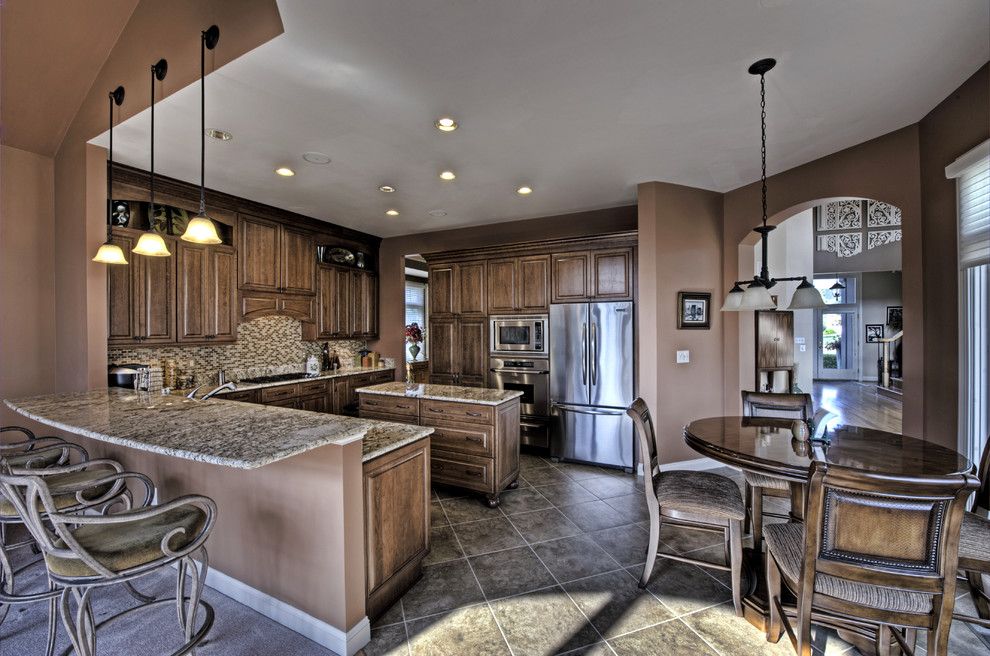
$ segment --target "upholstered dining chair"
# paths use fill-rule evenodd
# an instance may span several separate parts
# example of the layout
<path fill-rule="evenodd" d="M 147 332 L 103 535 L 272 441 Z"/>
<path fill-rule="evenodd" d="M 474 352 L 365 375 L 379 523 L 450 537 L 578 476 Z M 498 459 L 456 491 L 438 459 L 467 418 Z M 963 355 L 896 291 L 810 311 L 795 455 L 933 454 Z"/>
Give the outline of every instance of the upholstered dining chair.
<path fill-rule="evenodd" d="M 790 498 L 790 486 L 786 480 L 759 473 L 744 470 L 746 515 L 747 531 L 751 530 L 755 548 L 761 549 L 764 516 L 788 518 L 788 515 L 763 511 L 764 497 Z M 811 394 L 757 392 L 742 391 L 743 414 L 747 417 L 754 417 L 796 419 L 807 422 L 815 419 Z"/>
<path fill-rule="evenodd" d="M 964 571 L 970 587 L 970 592 L 977 611 L 977 617 L 960 614 L 954 615 L 956 619 L 990 628 L 990 591 L 987 587 L 985 578 L 990 576 L 990 436 L 988 436 L 978 469 L 980 486 L 975 495 L 972 512 L 965 512 L 960 538 L 959 555 L 959 569 Z"/>
<path fill-rule="evenodd" d="M 650 517 L 650 535 L 646 561 L 639 585 L 643 589 L 649 581 L 657 556 L 709 568 L 731 572 L 732 596 L 736 614 L 742 615 L 741 569 L 742 565 L 742 526 L 745 514 L 743 502 L 738 486 L 730 478 L 710 472 L 677 470 L 660 472 L 657 440 L 653 422 L 646 404 L 642 398 L 637 398 L 626 411 L 635 424 L 640 457 L 644 470 L 645 495 Z M 664 524 L 695 530 L 722 533 L 726 565 L 714 563 L 659 551 L 659 538 L 661 529 Z"/>
<path fill-rule="evenodd" d="M 928 630 L 927 653 L 933 656 L 946 656 L 954 602 L 959 534 L 967 498 L 978 482 L 971 474 L 927 478 L 895 476 L 830 465 L 816 460 L 812 464 L 804 523 L 768 524 L 764 533 L 767 549 L 767 586 L 771 607 L 766 639 L 777 643 L 783 628 L 800 656 L 812 655 L 811 623 L 849 630 L 873 639 L 879 656 L 889 655 L 893 640 L 905 653 L 913 656 L 917 630 Z M 793 626 L 782 604 L 782 581 L 797 598 L 797 611 Z"/>
<path fill-rule="evenodd" d="M 212 607 L 200 597 L 209 563 L 205 545 L 216 519 L 216 503 L 206 496 L 187 495 L 157 506 L 148 507 L 155 489 L 146 476 L 128 471 L 108 476 L 99 482 L 115 482 L 125 477 L 136 477 L 144 483 L 145 498 L 141 508 L 104 515 L 72 514 L 61 512 L 56 496 L 44 477 L 32 473 L 0 473 L 0 489 L 12 503 L 43 553 L 50 581 L 60 589 L 59 614 L 75 651 L 80 656 L 95 656 L 97 630 L 110 622 L 127 617 L 138 610 L 174 602 L 185 642 L 174 654 L 190 653 L 205 637 L 212 626 L 214 614 Z M 91 595 L 96 588 L 127 583 L 173 564 L 177 566 L 176 598 L 150 601 L 96 623 L 91 605 Z M 196 615 L 201 606 L 204 612 L 203 626 L 196 630 Z M 185 593 L 188 578 L 190 591 Z M 195 557 L 202 563 L 199 569 Z"/>

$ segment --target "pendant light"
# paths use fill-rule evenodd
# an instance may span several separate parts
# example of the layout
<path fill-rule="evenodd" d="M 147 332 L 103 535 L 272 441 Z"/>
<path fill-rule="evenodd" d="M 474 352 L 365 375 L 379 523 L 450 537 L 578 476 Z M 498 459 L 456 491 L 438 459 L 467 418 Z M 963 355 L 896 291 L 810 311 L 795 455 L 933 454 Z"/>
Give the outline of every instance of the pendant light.
<path fill-rule="evenodd" d="M 765 76 L 776 64 L 776 59 L 766 58 L 756 62 L 749 67 L 748 73 L 760 76 L 761 113 L 761 148 L 762 224 L 753 230 L 761 235 L 762 260 L 760 273 L 749 281 L 736 281 L 726 298 L 721 311 L 772 310 L 778 308 L 769 291 L 780 281 L 801 281 L 792 298 L 788 310 L 824 308 L 825 304 L 818 290 L 803 276 L 775 278 L 770 276 L 768 264 L 768 235 L 775 227 L 767 224 L 766 135 L 766 103 Z M 749 285 L 744 291 L 741 285 Z"/>
<path fill-rule="evenodd" d="M 150 180 L 149 184 L 150 198 L 149 230 L 142 234 L 132 252 L 142 255 L 157 257 L 166 257 L 171 255 L 162 236 L 152 230 L 155 212 L 155 179 L 154 156 L 155 132 L 154 114 L 155 108 L 155 83 L 164 79 L 167 73 L 167 62 L 164 58 L 151 67 L 151 104 L 150 109 L 151 115 L 150 166 Z"/>
<path fill-rule="evenodd" d="M 99 249 L 92 261 L 108 264 L 128 264 L 123 251 L 118 245 L 111 243 L 112 235 L 112 217 L 113 211 L 112 190 L 113 168 L 113 114 L 115 105 L 119 107 L 124 100 L 125 90 L 123 86 L 119 86 L 109 93 L 109 160 L 107 176 L 107 235 L 106 242 Z"/>
<path fill-rule="evenodd" d="M 213 50 L 219 41 L 219 28 L 214 25 L 201 33 L 201 127 L 200 131 L 201 147 L 201 171 L 200 202 L 198 214 L 190 220 L 184 233 L 180 238 L 186 241 L 202 244 L 219 244 L 223 242 L 217 232 L 215 224 L 206 212 L 205 197 L 205 138 L 206 134 L 205 121 L 205 49 Z"/>

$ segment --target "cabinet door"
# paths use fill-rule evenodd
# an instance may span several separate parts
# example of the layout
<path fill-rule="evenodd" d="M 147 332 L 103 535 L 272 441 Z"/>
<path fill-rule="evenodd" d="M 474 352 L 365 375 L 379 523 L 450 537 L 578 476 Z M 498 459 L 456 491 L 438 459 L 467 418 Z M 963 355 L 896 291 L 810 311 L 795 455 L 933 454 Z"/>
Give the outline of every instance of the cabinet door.
<path fill-rule="evenodd" d="M 776 326 L 776 357 L 778 366 L 794 366 L 794 345 L 793 312 L 775 312 Z"/>
<path fill-rule="evenodd" d="M 488 309 L 491 314 L 511 313 L 518 309 L 517 290 L 518 283 L 517 274 L 517 258 L 504 258 L 506 259 L 489 260 L 487 264 L 488 294 Z"/>
<path fill-rule="evenodd" d="M 591 296 L 598 300 L 631 300 L 633 295 L 632 284 L 632 253 L 631 248 L 611 251 L 591 251 Z"/>
<path fill-rule="evenodd" d="M 280 227 L 277 223 L 241 214 L 238 230 L 239 288 L 259 291 L 279 292 L 280 282 L 279 260 L 280 248 Z"/>
<path fill-rule="evenodd" d="M 551 302 L 556 303 L 566 303 L 586 300 L 590 297 L 589 282 L 589 252 L 577 252 L 571 253 L 553 254 L 552 259 L 551 279 L 552 289 Z"/>
<path fill-rule="evenodd" d="M 440 317 L 453 315 L 455 309 L 454 297 L 455 287 L 453 265 L 437 265 L 429 267 L 430 307 L 430 316 Z"/>
<path fill-rule="evenodd" d="M 351 304 L 351 334 L 356 337 L 367 338 L 377 336 L 377 277 L 372 273 L 365 271 L 354 271 L 351 276 L 352 295 Z"/>
<path fill-rule="evenodd" d="M 211 323 L 212 342 L 235 342 L 237 337 L 236 253 L 229 247 L 214 247 L 209 250 L 208 266 L 209 299 L 210 305 L 207 315 Z"/>
<path fill-rule="evenodd" d="M 208 272 L 210 268 L 210 255 L 208 249 L 204 246 L 180 243 L 176 251 L 177 341 L 205 341 L 211 333 L 211 322 L 208 316 L 210 307 L 210 284 Z"/>
<path fill-rule="evenodd" d="M 281 230 L 280 243 L 280 277 L 279 286 L 281 291 L 294 294 L 315 294 L 315 282 L 316 256 L 315 241 L 312 233 L 283 226 Z"/>
<path fill-rule="evenodd" d="M 349 385 L 348 380 L 345 376 L 344 378 L 333 379 L 331 412 L 335 414 L 342 414 L 344 408 L 347 402 L 347 398 L 349 393 Z"/>
<path fill-rule="evenodd" d="M 138 297 L 139 319 L 139 333 L 143 338 L 143 343 L 164 343 L 176 341 L 175 299 L 175 259 L 171 257 L 151 257 L 134 255 L 137 265 L 135 269 L 140 278 Z M 169 249 L 174 252 L 176 248 L 175 239 L 166 239 Z"/>
<path fill-rule="evenodd" d="M 129 263 L 128 265 L 111 265 L 107 267 L 108 275 L 108 342 L 116 344 L 133 344 L 139 336 L 136 331 L 138 324 L 135 300 L 137 290 L 134 284 L 140 280 L 134 273 L 133 269 L 136 265 L 135 258 L 141 257 L 134 255 L 131 251 L 136 242 L 134 238 L 114 232 L 110 241 L 122 249 Z"/>
<path fill-rule="evenodd" d="M 319 339 L 328 339 L 335 336 L 333 330 L 336 308 L 335 271 L 332 267 L 319 266 L 317 270 L 317 330 Z"/>
<path fill-rule="evenodd" d="M 486 298 L 487 294 L 486 275 L 486 266 L 485 262 L 457 264 L 455 270 L 456 291 L 455 298 L 456 302 L 455 311 L 462 316 L 487 316 Z"/>
<path fill-rule="evenodd" d="M 548 298 L 550 263 L 549 256 L 520 257 L 517 269 L 518 273 L 515 296 L 518 310 L 526 312 L 536 312 L 545 313 L 548 309 Z M 491 296 L 488 301 L 491 303 Z"/>
<path fill-rule="evenodd" d="M 326 395 L 320 395 L 299 399 L 299 409 L 304 410 L 323 413 L 328 412 L 328 399 Z"/>
<path fill-rule="evenodd" d="M 480 385 L 486 377 L 488 367 L 487 336 L 487 323 L 486 319 L 476 320 L 461 319 L 457 322 L 455 355 L 457 366 L 458 382 L 466 384 L 465 378 L 473 378 Z"/>
<path fill-rule="evenodd" d="M 434 376 L 448 376 L 453 377 L 457 372 L 457 358 L 455 354 L 455 329 L 456 321 L 451 319 L 442 320 L 430 318 L 430 356 L 429 360 L 431 377 L 431 382 Z"/>

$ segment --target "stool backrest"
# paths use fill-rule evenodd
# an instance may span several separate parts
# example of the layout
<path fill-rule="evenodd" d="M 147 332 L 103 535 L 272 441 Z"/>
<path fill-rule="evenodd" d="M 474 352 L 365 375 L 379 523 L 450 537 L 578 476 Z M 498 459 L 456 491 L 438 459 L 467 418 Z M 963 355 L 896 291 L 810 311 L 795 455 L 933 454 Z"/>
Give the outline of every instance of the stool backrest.
<path fill-rule="evenodd" d="M 844 580 L 932 596 L 934 617 L 950 617 L 954 598 L 959 536 L 966 499 L 979 482 L 970 474 L 925 478 L 912 478 L 868 472 L 815 461 L 812 465 L 806 514 L 805 550 L 802 568 L 801 595 L 809 602 L 815 588 L 816 576 L 824 574 Z M 848 603 L 850 613 L 855 615 L 857 607 L 881 605 L 884 595 L 868 604 Z"/>
<path fill-rule="evenodd" d="M 978 475 L 980 482 L 980 487 L 975 496 L 974 509 L 979 509 L 983 511 L 990 511 L 990 436 L 988 436 L 981 457 L 978 471 Z"/>
<path fill-rule="evenodd" d="M 641 397 L 636 399 L 626 411 L 627 415 L 632 418 L 637 437 L 636 441 L 639 454 L 639 459 L 643 467 L 647 499 L 648 503 L 657 504 L 654 481 L 659 475 L 659 460 L 655 429 L 648 407 L 645 401 Z"/>
<path fill-rule="evenodd" d="M 810 394 L 777 393 L 742 391 L 743 414 L 747 417 L 756 417 L 794 419 L 806 421 L 811 420 L 814 414 L 812 400 Z"/>

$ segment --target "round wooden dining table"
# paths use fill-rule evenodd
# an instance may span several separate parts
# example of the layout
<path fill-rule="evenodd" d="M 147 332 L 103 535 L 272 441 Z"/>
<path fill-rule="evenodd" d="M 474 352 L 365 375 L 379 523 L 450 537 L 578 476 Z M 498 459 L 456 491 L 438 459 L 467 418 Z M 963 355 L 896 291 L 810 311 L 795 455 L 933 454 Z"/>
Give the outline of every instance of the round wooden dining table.
<path fill-rule="evenodd" d="M 934 476 L 956 474 L 973 471 L 973 462 L 955 450 L 905 435 L 851 425 L 826 426 L 814 436 L 827 442 L 811 442 L 793 438 L 791 430 L 792 420 L 735 416 L 722 416 L 694 420 L 684 428 L 684 441 L 696 451 L 717 461 L 733 467 L 787 480 L 791 489 L 791 516 L 794 521 L 803 521 L 805 492 L 813 460 L 823 460 L 830 464 L 904 476 Z M 746 619 L 762 630 L 768 617 L 768 608 L 762 554 L 746 548 L 745 558 L 750 580 L 749 593 L 743 598 Z M 851 641 L 866 654 L 873 648 L 851 635 L 840 632 L 840 636 Z"/>

